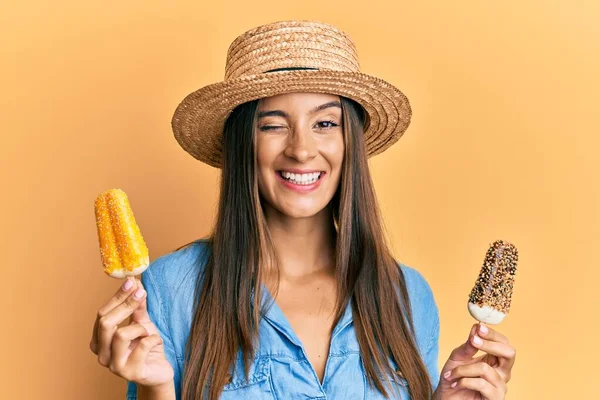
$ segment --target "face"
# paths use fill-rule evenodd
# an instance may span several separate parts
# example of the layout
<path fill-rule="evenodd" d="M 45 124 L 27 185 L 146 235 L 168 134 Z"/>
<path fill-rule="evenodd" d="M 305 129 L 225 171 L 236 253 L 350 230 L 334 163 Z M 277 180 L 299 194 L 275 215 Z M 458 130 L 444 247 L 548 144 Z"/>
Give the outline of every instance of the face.
<path fill-rule="evenodd" d="M 344 147 L 341 104 L 340 97 L 336 95 L 312 93 L 289 93 L 261 99 L 258 104 L 258 120 L 256 130 L 256 137 L 259 191 L 267 203 L 266 207 L 275 209 L 288 216 L 295 218 L 311 217 L 324 209 L 333 197 L 339 184 L 344 153 Z"/>

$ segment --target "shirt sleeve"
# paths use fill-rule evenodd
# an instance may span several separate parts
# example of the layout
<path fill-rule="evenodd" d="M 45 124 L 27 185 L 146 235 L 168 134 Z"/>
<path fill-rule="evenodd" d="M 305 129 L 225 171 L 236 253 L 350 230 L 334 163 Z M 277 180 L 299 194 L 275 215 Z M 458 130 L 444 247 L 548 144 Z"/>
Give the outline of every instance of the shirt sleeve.
<path fill-rule="evenodd" d="M 174 381 L 176 389 L 180 380 L 180 372 L 178 369 L 172 338 L 169 331 L 165 312 L 164 303 L 158 289 L 159 287 L 156 283 L 156 279 L 152 272 L 153 268 L 157 270 L 156 264 L 161 263 L 162 259 L 159 258 L 149 265 L 146 271 L 142 274 L 141 281 L 147 293 L 147 307 L 150 318 L 157 328 L 162 339 L 166 357 L 170 363 L 174 371 Z M 137 385 L 133 382 L 127 380 L 126 400 L 137 400 Z"/>
<path fill-rule="evenodd" d="M 435 391 L 439 383 L 439 369 L 438 365 L 439 349 L 440 326 L 439 311 L 434 299 L 432 295 L 431 299 L 431 303 L 432 327 L 429 342 L 429 344 L 425 353 L 425 357 L 424 362 L 429 373 L 433 389 Z"/>
<path fill-rule="evenodd" d="M 402 270 L 404 273 L 411 302 L 415 327 L 417 336 L 417 342 L 421 353 L 422 359 L 429 375 L 433 390 L 435 391 L 439 383 L 439 369 L 438 365 L 439 349 L 440 325 L 439 312 L 432 289 L 423 275 L 417 270 L 411 267 L 401 264 Z"/>

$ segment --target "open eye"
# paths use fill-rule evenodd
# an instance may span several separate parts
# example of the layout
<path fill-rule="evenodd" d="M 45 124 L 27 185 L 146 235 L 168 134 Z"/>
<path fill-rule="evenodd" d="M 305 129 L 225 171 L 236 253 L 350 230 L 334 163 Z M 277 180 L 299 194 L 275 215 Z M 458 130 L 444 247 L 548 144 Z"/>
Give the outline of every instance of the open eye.
<path fill-rule="evenodd" d="M 336 122 L 329 120 L 325 120 L 327 121 L 320 121 L 316 124 L 321 126 L 320 127 L 320 128 L 329 129 L 329 128 L 333 128 L 339 126 L 339 125 L 335 123 Z M 320 124 L 327 124 L 327 126 L 324 126 Z"/>

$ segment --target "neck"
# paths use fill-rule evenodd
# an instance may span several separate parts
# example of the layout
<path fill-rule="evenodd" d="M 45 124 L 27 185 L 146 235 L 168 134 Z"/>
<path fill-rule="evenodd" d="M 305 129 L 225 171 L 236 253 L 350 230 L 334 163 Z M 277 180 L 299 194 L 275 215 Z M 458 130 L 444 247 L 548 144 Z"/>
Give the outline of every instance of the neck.
<path fill-rule="evenodd" d="M 330 208 L 326 207 L 314 216 L 303 218 L 293 218 L 283 214 L 275 209 L 268 206 L 264 212 L 278 262 L 280 280 L 294 280 L 324 273 L 333 273 L 335 262 L 335 229 Z"/>

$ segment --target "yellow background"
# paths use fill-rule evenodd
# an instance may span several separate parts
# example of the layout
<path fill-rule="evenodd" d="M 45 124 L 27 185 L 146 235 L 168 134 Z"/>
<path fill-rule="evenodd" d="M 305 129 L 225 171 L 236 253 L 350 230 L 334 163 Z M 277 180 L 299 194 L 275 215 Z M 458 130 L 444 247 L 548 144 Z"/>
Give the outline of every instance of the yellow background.
<path fill-rule="evenodd" d="M 2 197 L 1 249 L 3 258 L 1 391 L 2 399 L 125 399 L 125 382 L 100 366 L 88 346 L 95 313 L 121 283 L 102 274 L 92 206 L 97 193 L 116 186 L 127 191 L 153 258 L 208 233 L 215 213 L 218 171 L 200 163 L 179 148 L 170 131 L 170 118 L 178 102 L 192 90 L 222 79 L 227 47 L 235 37 L 251 27 L 282 19 L 319 19 L 347 31 L 357 44 L 363 71 L 388 80 L 403 90 L 411 101 L 415 117 L 405 136 L 387 152 L 372 159 L 373 177 L 396 258 L 420 270 L 432 285 L 442 315 L 440 366 L 453 348 L 464 342 L 472 322 L 465 305 L 488 245 L 497 238 L 512 241 L 521 252 L 511 315 L 498 327 L 519 350 L 507 399 L 579 399 L 595 397 L 598 358 L 598 251 L 600 247 L 600 189 L 598 184 L 600 136 L 600 3 L 593 1 L 342 1 L 227 1 L 226 3 L 130 1 L 120 2 L 59 1 L 3 2 L 0 6 L 0 106 Z"/>

